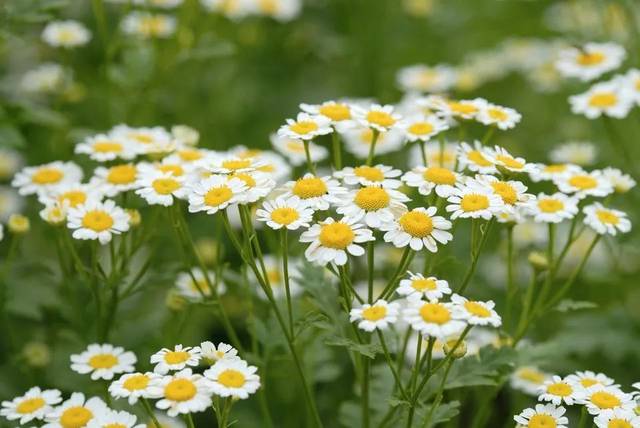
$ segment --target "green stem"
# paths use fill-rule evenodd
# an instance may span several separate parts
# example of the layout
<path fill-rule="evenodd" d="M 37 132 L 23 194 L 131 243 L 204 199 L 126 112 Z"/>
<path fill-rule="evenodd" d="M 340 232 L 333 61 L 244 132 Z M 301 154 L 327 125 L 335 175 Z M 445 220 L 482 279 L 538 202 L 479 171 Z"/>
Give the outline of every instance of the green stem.
<path fill-rule="evenodd" d="M 374 241 L 370 241 L 367 245 L 368 275 L 368 290 L 367 301 L 370 305 L 372 303 L 373 295 L 374 270 Z"/>
<path fill-rule="evenodd" d="M 394 387 L 396 387 L 399 389 L 403 399 L 409 399 L 402 385 L 401 379 L 389 352 L 386 342 L 384 338 L 384 334 L 379 330 L 376 330 L 386 361 L 394 377 L 395 383 Z"/>
<path fill-rule="evenodd" d="M 308 169 L 314 176 L 317 175 L 315 166 L 312 161 L 310 153 L 309 144 L 310 146 L 311 141 L 307 140 L 303 140 L 303 145 Z"/>
<path fill-rule="evenodd" d="M 395 290 L 395 287 L 403 274 L 405 273 L 413 258 L 415 253 L 408 245 L 404 251 L 402 255 L 401 259 L 396 270 L 392 276 L 390 280 L 383 291 L 378 298 L 379 299 L 383 298 L 385 299 L 391 296 Z"/>
<path fill-rule="evenodd" d="M 146 398 L 141 397 L 140 400 L 141 403 L 143 408 L 149 417 L 153 422 L 156 428 L 161 428 L 162 426 L 155 415 L 150 404 Z"/>
<path fill-rule="evenodd" d="M 493 218 L 486 223 L 486 228 L 480 239 L 480 241 L 476 248 L 475 242 L 472 243 L 471 254 L 471 262 L 460 287 L 455 293 L 462 295 L 468 286 L 477 266 L 482 250 L 487 240 L 491 227 L 495 221 L 495 218 Z M 473 232 L 472 234 L 472 242 L 473 240 Z"/>
<path fill-rule="evenodd" d="M 292 305 L 290 287 L 290 283 L 288 265 L 288 244 L 287 229 L 282 227 L 281 234 L 282 258 L 284 281 L 286 297 L 288 314 L 290 331 L 290 336 L 294 338 L 294 326 Z"/>
<path fill-rule="evenodd" d="M 511 321 L 512 307 L 513 299 L 515 296 L 516 291 L 514 281 L 514 253 L 513 232 L 514 226 L 510 224 L 507 229 L 507 297 L 505 317 L 505 328 L 508 331 Z"/>
<path fill-rule="evenodd" d="M 375 155 L 375 147 L 380 134 L 379 130 L 373 129 L 372 130 L 372 138 L 366 163 L 366 165 L 371 166 L 373 162 Z"/>
<path fill-rule="evenodd" d="M 433 415 L 439 406 L 443 398 L 444 390 L 447 379 L 454 360 L 450 359 L 448 363 L 446 364 L 442 379 L 437 392 L 436 397 L 428 413 L 422 426 L 424 427 L 428 427 L 431 421 Z"/>
<path fill-rule="evenodd" d="M 192 415 L 189 413 L 187 413 L 185 417 L 187 424 L 188 428 L 195 428 L 195 426 Z M 222 425 L 219 427 L 222 428 L 226 426 Z"/>
<path fill-rule="evenodd" d="M 362 354 L 362 377 L 361 381 L 362 387 L 362 399 L 361 403 L 362 425 L 363 428 L 369 428 L 370 424 L 370 420 L 369 415 L 370 415 L 369 406 L 369 387 L 370 365 L 370 359 L 366 356 Z"/>
<path fill-rule="evenodd" d="M 484 146 L 487 144 L 494 133 L 496 129 L 496 127 L 495 125 L 491 125 L 486 132 L 481 142 L 482 146 Z"/>

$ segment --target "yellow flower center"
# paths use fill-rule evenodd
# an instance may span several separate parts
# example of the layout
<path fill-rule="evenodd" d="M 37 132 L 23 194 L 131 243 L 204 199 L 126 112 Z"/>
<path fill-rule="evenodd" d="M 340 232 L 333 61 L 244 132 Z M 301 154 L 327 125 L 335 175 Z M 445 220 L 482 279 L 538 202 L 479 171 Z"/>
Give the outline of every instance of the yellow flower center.
<path fill-rule="evenodd" d="M 222 167 L 228 169 L 232 171 L 236 171 L 242 169 L 250 167 L 252 162 L 251 159 L 239 159 L 237 160 L 226 160 L 222 162 Z"/>
<path fill-rule="evenodd" d="M 281 285 L 280 284 L 282 279 L 280 273 L 277 269 L 269 269 L 271 270 L 267 270 L 267 276 L 269 280 L 269 282 L 272 287 Z"/>
<path fill-rule="evenodd" d="M 567 167 L 565 164 L 552 164 L 544 167 L 544 172 L 551 173 L 561 173 L 565 171 L 566 171 Z"/>
<path fill-rule="evenodd" d="M 189 288 L 195 293 L 202 293 L 206 295 L 210 295 L 210 290 L 208 282 L 204 279 L 202 279 L 195 281 L 191 280 L 189 284 Z"/>
<path fill-rule="evenodd" d="M 163 34 L 162 33 L 165 27 L 165 21 L 164 17 L 160 16 L 148 16 L 142 18 L 139 24 L 140 26 L 140 31 L 142 34 L 155 35 Z"/>
<path fill-rule="evenodd" d="M 94 369 L 108 369 L 114 367 L 118 362 L 118 358 L 111 354 L 96 354 L 89 359 L 89 365 Z"/>
<path fill-rule="evenodd" d="M 427 303 L 422 305 L 419 311 L 422 318 L 425 322 L 429 323 L 433 323 L 441 325 L 447 323 L 451 318 L 451 314 L 449 310 L 443 305 L 439 303 Z"/>
<path fill-rule="evenodd" d="M 119 423 L 110 423 L 112 424 L 107 424 L 102 427 L 103 428 L 127 428 L 127 426 L 123 424 Z"/>
<path fill-rule="evenodd" d="M 98 153 L 117 153 L 121 152 L 123 148 L 120 143 L 112 142 L 95 142 L 93 146 L 94 151 Z"/>
<path fill-rule="evenodd" d="M 385 190 L 379 187 L 366 187 L 359 190 L 356 194 L 354 200 L 357 206 L 367 211 L 375 211 L 387 207 L 390 201 L 390 196 Z"/>
<path fill-rule="evenodd" d="M 454 114 L 465 115 L 469 115 L 474 114 L 478 112 L 478 108 L 475 105 L 468 103 L 457 102 L 449 102 L 448 105 L 451 110 Z"/>
<path fill-rule="evenodd" d="M 489 117 L 494 120 L 502 122 L 502 121 L 506 121 L 509 117 L 508 115 L 504 110 L 496 108 L 489 108 L 487 112 L 488 112 Z"/>
<path fill-rule="evenodd" d="M 184 174 L 184 170 L 180 165 L 174 164 L 162 164 L 164 165 L 159 165 L 158 164 L 157 169 L 164 173 L 172 173 L 175 177 L 181 176 Z"/>
<path fill-rule="evenodd" d="M 246 379 L 243 373 L 239 371 L 231 369 L 227 369 L 220 373 L 217 378 L 218 382 L 226 387 L 231 388 L 238 388 L 242 387 L 245 383 Z"/>
<path fill-rule="evenodd" d="M 598 391 L 591 395 L 590 400 L 592 403 L 600 409 L 609 409 L 614 408 L 620 406 L 621 402 L 619 398 L 612 394 L 604 391 Z"/>
<path fill-rule="evenodd" d="M 371 306 L 367 308 L 362 310 L 362 315 L 365 320 L 372 321 L 378 321 L 386 317 L 387 312 L 387 308 L 385 306 L 377 305 L 375 306 Z"/>
<path fill-rule="evenodd" d="M 86 193 L 81 191 L 69 191 L 62 194 L 58 197 L 59 202 L 63 203 L 67 201 L 70 207 L 75 207 L 85 202 L 87 198 Z"/>
<path fill-rule="evenodd" d="M 16 407 L 16 411 L 21 414 L 27 414 L 32 413 L 43 407 L 46 403 L 44 399 L 40 397 L 35 397 L 33 398 L 25 399 Z"/>
<path fill-rule="evenodd" d="M 180 183 L 176 180 L 172 178 L 161 178 L 153 181 L 152 184 L 153 189 L 160 195 L 167 195 L 172 193 L 180 188 Z"/>
<path fill-rule="evenodd" d="M 598 52 L 588 53 L 584 52 L 579 54 L 577 58 L 578 63 L 583 66 L 590 66 L 597 65 L 604 61 L 605 57 L 604 53 Z"/>
<path fill-rule="evenodd" d="M 568 384 L 564 382 L 560 382 L 551 384 L 547 388 L 548 393 L 556 396 L 565 397 L 570 396 L 573 392 L 573 388 Z"/>
<path fill-rule="evenodd" d="M 169 351 L 164 355 L 164 359 L 166 363 L 172 365 L 184 363 L 189 360 L 190 356 L 189 352 L 185 351 Z"/>
<path fill-rule="evenodd" d="M 305 151 L 304 147 L 304 143 L 303 143 L 299 141 L 292 140 L 287 142 L 286 147 L 286 148 L 292 152 L 297 153 L 302 153 Z"/>
<path fill-rule="evenodd" d="M 412 280 L 411 284 L 412 288 L 416 290 L 421 292 L 427 290 L 434 290 L 437 288 L 436 281 L 432 279 L 428 278 L 420 278 Z"/>
<path fill-rule="evenodd" d="M 310 121 L 299 121 L 294 123 L 289 126 L 290 130 L 296 133 L 296 134 L 305 135 L 317 130 L 318 126 L 316 122 Z"/>
<path fill-rule="evenodd" d="M 582 190 L 586 190 L 591 189 L 596 187 L 598 183 L 596 179 L 588 175 L 577 175 L 569 178 L 569 184 L 572 186 Z"/>
<path fill-rule="evenodd" d="M 490 204 L 487 196 L 479 194 L 472 194 L 463 195 L 460 205 L 463 211 L 468 212 L 483 210 L 488 208 Z"/>
<path fill-rule="evenodd" d="M 75 406 L 67 409 L 62 413 L 60 420 L 60 425 L 64 428 L 81 428 L 85 426 L 93 417 L 93 413 L 85 407 L 79 406 Z"/>
<path fill-rule="evenodd" d="M 228 179 L 237 178 L 244 182 L 247 187 L 252 188 L 256 186 L 256 182 L 254 178 L 250 175 L 245 173 L 236 173 L 229 175 Z"/>
<path fill-rule="evenodd" d="M 187 379 L 180 378 L 170 381 L 165 387 L 164 392 L 164 396 L 168 399 L 172 401 L 179 401 L 177 402 L 187 401 L 191 399 L 196 395 L 197 391 L 196 387 L 192 381 Z"/>
<path fill-rule="evenodd" d="M 417 135 L 426 135 L 431 133 L 435 130 L 434 129 L 433 125 L 427 122 L 419 122 L 411 124 L 408 129 L 409 133 L 411 133 Z"/>
<path fill-rule="evenodd" d="M 366 179 L 366 180 L 378 182 L 384 180 L 384 173 L 380 169 L 376 167 L 366 166 L 362 166 L 354 168 L 354 174 L 359 177 Z"/>
<path fill-rule="evenodd" d="M 467 154 L 467 158 L 472 162 L 479 166 L 486 167 L 491 166 L 492 164 L 481 152 L 476 150 L 472 150 Z"/>
<path fill-rule="evenodd" d="M 132 391 L 144 389 L 147 387 L 150 381 L 149 377 L 143 374 L 136 374 L 126 379 L 123 383 L 123 388 L 129 391 Z"/>
<path fill-rule="evenodd" d="M 51 184 L 59 182 L 64 176 L 63 172 L 55 168 L 51 168 L 46 167 L 38 169 L 33 175 L 32 180 L 34 183 L 43 185 L 46 184 Z"/>
<path fill-rule="evenodd" d="M 178 152 L 178 156 L 184 161 L 193 161 L 201 159 L 204 156 L 200 151 L 196 150 L 190 150 L 186 149 L 188 150 L 183 150 Z"/>
<path fill-rule="evenodd" d="M 584 378 L 580 380 L 581 385 L 586 388 L 588 388 L 592 386 L 601 383 L 595 379 L 591 378 Z"/>
<path fill-rule="evenodd" d="M 545 378 L 544 374 L 532 369 L 526 368 L 521 370 L 517 373 L 518 377 L 522 379 L 536 384 L 540 384 L 544 382 Z"/>
<path fill-rule="evenodd" d="M 338 103 L 334 104 L 322 105 L 319 109 L 320 114 L 324 115 L 334 121 L 341 121 L 346 120 L 351 118 L 351 114 L 350 109 L 347 105 Z"/>
<path fill-rule="evenodd" d="M 491 312 L 483 305 L 477 302 L 472 301 L 468 301 L 464 303 L 465 309 L 470 313 L 475 316 L 483 318 L 491 317 Z"/>
<path fill-rule="evenodd" d="M 508 183 L 500 181 L 492 182 L 491 185 L 493 189 L 502 199 L 505 204 L 511 205 L 515 204 L 518 200 L 518 196 L 514 188 Z"/>
<path fill-rule="evenodd" d="M 433 230 L 433 221 L 428 215 L 420 211 L 409 211 L 401 216 L 398 221 L 404 231 L 413 237 L 423 238 L 431 234 Z"/>
<path fill-rule="evenodd" d="M 606 210 L 598 210 L 597 209 L 596 214 L 599 220 L 603 223 L 607 224 L 616 225 L 618 224 L 620 220 L 618 216 L 614 213 L 610 211 Z"/>
<path fill-rule="evenodd" d="M 209 206 L 214 207 L 221 205 L 228 201 L 233 197 L 233 193 L 229 187 L 225 186 L 217 187 L 211 189 L 205 194 L 204 199 L 204 203 Z"/>
<path fill-rule="evenodd" d="M 593 107 L 602 108 L 612 107 L 616 105 L 618 101 L 617 94 L 610 92 L 602 92 L 600 93 L 593 94 L 589 100 L 589 105 Z"/>
<path fill-rule="evenodd" d="M 626 420 L 617 418 L 615 419 L 611 419 L 608 423 L 607 428 L 633 428 L 630 422 Z"/>
<path fill-rule="evenodd" d="M 271 215 L 271 219 L 277 223 L 284 225 L 288 225 L 292 223 L 298 219 L 299 215 L 298 211 L 292 208 L 288 207 L 282 207 L 276 209 L 272 211 Z"/>
<path fill-rule="evenodd" d="M 554 213 L 560 211 L 564 209 L 564 204 L 562 201 L 555 199 L 543 199 L 538 201 L 538 207 L 542 212 L 547 213 Z"/>
<path fill-rule="evenodd" d="M 328 190 L 326 184 L 322 179 L 315 177 L 309 177 L 307 178 L 302 178 L 297 180 L 292 189 L 293 194 L 303 199 L 308 199 L 322 196 L 326 194 Z"/>
<path fill-rule="evenodd" d="M 450 170 L 446 168 L 438 167 L 429 167 L 424 171 L 423 176 L 427 181 L 440 185 L 454 185 L 456 181 L 456 177 L 454 173 Z"/>
<path fill-rule="evenodd" d="M 522 169 L 525 165 L 524 163 L 517 160 L 510 156 L 506 155 L 498 155 L 497 154 L 496 159 L 508 168 L 517 169 Z"/>
<path fill-rule="evenodd" d="M 109 183 L 122 185 L 125 184 L 129 184 L 135 181 L 137 172 L 136 167 L 132 165 L 119 165 L 110 168 L 106 178 Z"/>
<path fill-rule="evenodd" d="M 113 226 L 114 222 L 112 216 L 108 213 L 104 211 L 100 210 L 93 210 L 86 213 L 83 218 L 82 223 L 83 227 L 92 230 L 96 232 L 101 232 L 109 229 Z"/>
<path fill-rule="evenodd" d="M 321 244 L 325 247 L 336 249 L 344 250 L 353 242 L 355 235 L 352 228 L 347 224 L 339 222 L 327 224 L 322 226 L 319 238 Z"/>
<path fill-rule="evenodd" d="M 441 166 L 448 164 L 454 163 L 456 157 L 455 152 L 448 150 L 443 151 L 438 150 L 428 154 L 428 163 L 431 164 Z"/>
<path fill-rule="evenodd" d="M 556 428 L 557 424 L 555 420 L 552 416 L 545 414 L 536 414 L 529 419 L 528 428 Z"/>
<path fill-rule="evenodd" d="M 153 143 L 154 139 L 151 135 L 148 134 L 134 133 L 130 136 L 138 142 L 142 144 L 148 144 Z"/>
<path fill-rule="evenodd" d="M 369 123 L 377 125 L 384 127 L 390 127 L 394 125 L 396 121 L 391 115 L 383 111 L 374 110 L 367 113 L 366 119 Z"/>

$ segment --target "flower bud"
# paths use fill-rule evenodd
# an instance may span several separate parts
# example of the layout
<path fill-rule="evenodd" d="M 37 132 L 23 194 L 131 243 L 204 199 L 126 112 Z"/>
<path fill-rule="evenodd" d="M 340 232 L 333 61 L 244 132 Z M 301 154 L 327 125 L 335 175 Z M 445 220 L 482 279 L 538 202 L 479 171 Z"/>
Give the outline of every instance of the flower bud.
<path fill-rule="evenodd" d="M 129 222 L 130 226 L 133 227 L 139 226 L 141 222 L 141 216 L 140 212 L 136 209 L 126 209 L 125 211 L 128 213 L 130 217 Z"/>
<path fill-rule="evenodd" d="M 29 219 L 25 216 L 20 214 L 14 214 L 9 217 L 8 223 L 8 227 L 9 231 L 15 234 L 20 234 L 27 233 L 30 229 L 30 223 Z"/>
<path fill-rule="evenodd" d="M 532 251 L 528 256 L 528 261 L 536 271 L 543 271 L 547 270 L 549 266 L 547 258 L 545 254 L 536 251 Z"/>
<path fill-rule="evenodd" d="M 177 312 L 181 311 L 185 308 L 187 303 L 183 296 L 179 295 L 175 290 L 170 290 L 167 294 L 165 301 L 166 306 L 171 310 Z"/>
<path fill-rule="evenodd" d="M 217 257 L 218 246 L 216 241 L 212 239 L 208 238 L 201 238 L 196 241 L 196 251 L 204 263 L 210 265 L 214 264 Z"/>
<path fill-rule="evenodd" d="M 67 211 L 66 206 L 57 203 L 53 203 L 55 204 L 48 205 L 43 209 L 39 213 L 41 218 L 46 222 L 51 225 L 58 226 L 64 224 L 66 220 L 67 215 Z"/>
<path fill-rule="evenodd" d="M 445 354 L 449 355 L 453 351 L 452 357 L 456 360 L 465 356 L 467 352 L 467 347 L 465 342 L 463 339 L 461 342 L 459 338 L 455 338 L 457 339 L 452 339 L 447 341 L 443 346 L 443 350 Z M 460 343 L 457 346 L 455 345 L 460 341 Z M 454 349 L 455 346 L 455 351 Z"/>
<path fill-rule="evenodd" d="M 33 342 L 29 342 L 23 347 L 22 354 L 28 364 L 33 367 L 42 367 L 46 366 L 50 363 L 51 359 L 51 355 L 49 347 L 45 343 L 34 341 Z"/>

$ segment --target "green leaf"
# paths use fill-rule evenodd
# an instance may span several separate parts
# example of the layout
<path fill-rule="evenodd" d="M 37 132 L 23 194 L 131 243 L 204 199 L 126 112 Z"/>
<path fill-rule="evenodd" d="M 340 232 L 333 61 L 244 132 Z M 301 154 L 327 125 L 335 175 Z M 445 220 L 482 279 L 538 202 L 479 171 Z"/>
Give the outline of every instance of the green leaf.
<path fill-rule="evenodd" d="M 378 343 L 362 344 L 341 336 L 330 336 L 325 340 L 324 344 L 331 346 L 336 346 L 345 347 L 353 351 L 372 359 L 375 358 L 375 355 L 382 352 L 382 348 Z"/>
<path fill-rule="evenodd" d="M 437 424 L 446 422 L 454 418 L 459 414 L 460 402 L 458 401 L 451 401 L 451 402 L 440 404 L 431 417 L 431 421 L 429 423 L 426 427 L 436 426 Z M 432 406 L 428 406 L 424 411 L 425 414 L 428 414 Z"/>
<path fill-rule="evenodd" d="M 513 349 L 508 347 L 497 348 L 489 347 L 483 347 L 477 355 L 465 357 L 458 361 L 454 362 L 444 389 L 452 389 L 473 386 L 492 386 L 497 384 L 501 376 L 509 372 L 514 367 L 517 356 L 517 352 Z M 440 372 L 429 382 L 440 382 L 437 380 L 443 374 Z"/>
<path fill-rule="evenodd" d="M 592 302 L 586 301 L 574 301 L 569 299 L 565 299 L 560 302 L 554 309 L 560 312 L 564 312 L 575 311 L 585 309 L 592 309 L 598 307 L 598 305 Z"/>

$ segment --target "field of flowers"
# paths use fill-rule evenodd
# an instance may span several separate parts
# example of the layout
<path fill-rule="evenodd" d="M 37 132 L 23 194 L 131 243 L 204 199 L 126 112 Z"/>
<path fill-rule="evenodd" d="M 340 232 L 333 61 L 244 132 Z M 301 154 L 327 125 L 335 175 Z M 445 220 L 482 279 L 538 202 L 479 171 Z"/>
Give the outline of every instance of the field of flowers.
<path fill-rule="evenodd" d="M 0 426 L 59 428 L 332 427 L 561 428 L 640 428 L 640 249 L 635 222 L 640 214 L 636 183 L 640 178 L 640 4 L 632 0 L 501 1 L 483 0 L 3 0 L 0 13 Z"/>

